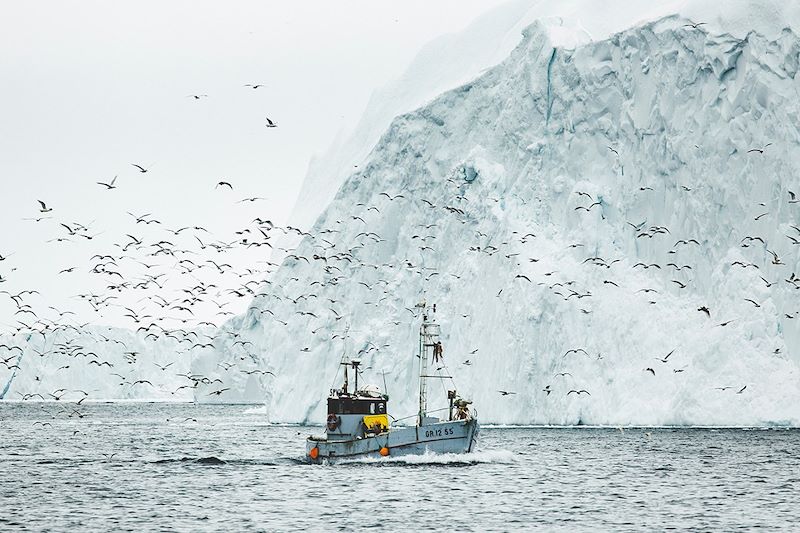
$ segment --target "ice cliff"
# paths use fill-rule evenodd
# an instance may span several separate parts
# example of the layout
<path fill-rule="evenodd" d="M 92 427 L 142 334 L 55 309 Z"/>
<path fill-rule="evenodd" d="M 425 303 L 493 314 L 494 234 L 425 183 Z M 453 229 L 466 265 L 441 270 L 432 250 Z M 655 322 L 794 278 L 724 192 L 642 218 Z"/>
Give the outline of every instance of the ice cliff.
<path fill-rule="evenodd" d="M 193 391 L 198 400 L 265 402 L 271 421 L 323 422 L 326 397 L 344 350 L 363 358 L 364 380 L 388 385 L 391 413 L 397 417 L 416 413 L 416 347 L 419 321 L 410 311 L 422 297 L 437 305 L 446 361 L 463 394 L 473 400 L 483 423 L 800 425 L 800 281 L 796 281 L 800 244 L 800 195 L 797 73 L 800 41 L 791 29 L 771 31 L 738 19 L 736 31 L 715 22 L 691 28 L 686 17 L 670 16 L 603 36 L 586 28 L 587 39 L 566 38 L 550 21 L 533 23 L 507 58 L 473 79 L 394 119 L 355 171 L 349 173 L 306 237 L 262 287 L 247 313 L 226 323 L 209 348 L 142 344 L 142 355 L 165 365 L 178 352 L 183 371 L 208 380 Z M 24 393 L 34 387 L 22 364 L 13 392 Z M 184 381 L 156 385 L 164 399 Z M 442 396 L 434 382 L 430 398 Z M 29 346 L 24 359 L 37 361 Z M 118 389 L 103 385 L 109 398 Z"/>
<path fill-rule="evenodd" d="M 789 28 L 771 37 L 752 32 L 740 37 L 689 27 L 685 18 L 668 17 L 572 49 L 555 47 L 541 24 L 526 28 L 523 40 L 505 61 L 473 80 L 394 120 L 360 169 L 346 180 L 307 238 L 264 288 L 248 314 L 226 325 L 256 344 L 276 378 L 263 380 L 263 392 L 273 421 L 323 420 L 325 393 L 337 369 L 345 323 L 350 324 L 349 350 L 363 352 L 368 373 L 384 369 L 395 413 L 415 412 L 415 323 L 408 309 L 423 296 L 438 305 L 447 360 L 464 393 L 475 401 L 483 420 L 500 423 L 683 424 L 797 424 L 800 420 L 798 312 L 796 224 L 800 208 L 791 194 L 798 191 L 797 71 L 800 41 Z M 500 397 L 498 389 L 517 393 Z"/>

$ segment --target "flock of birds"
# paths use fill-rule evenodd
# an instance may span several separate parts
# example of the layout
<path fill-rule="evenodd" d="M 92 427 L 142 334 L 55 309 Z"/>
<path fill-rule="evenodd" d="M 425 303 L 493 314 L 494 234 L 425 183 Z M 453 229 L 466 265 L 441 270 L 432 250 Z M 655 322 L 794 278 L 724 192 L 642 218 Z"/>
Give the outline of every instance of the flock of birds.
<path fill-rule="evenodd" d="M 0 270 L 0 297 L 5 296 L 12 305 L 12 321 L 0 335 L 0 400 L 24 365 L 22 356 L 59 357 L 73 361 L 53 368 L 50 372 L 57 374 L 85 365 L 107 370 L 109 380 L 118 380 L 121 388 L 158 387 L 149 379 L 137 379 L 137 364 L 144 350 L 129 345 L 117 329 L 98 325 L 113 315 L 125 321 L 131 332 L 149 343 L 169 338 L 183 348 L 176 353 L 176 357 L 213 346 L 222 337 L 233 338 L 232 347 L 244 350 L 253 343 L 235 339 L 239 334 L 218 329 L 218 324 L 236 313 L 230 309 L 236 300 L 255 296 L 255 290 L 278 264 L 265 260 L 243 260 L 241 256 L 230 259 L 232 252 L 253 250 L 264 247 L 290 252 L 270 239 L 277 233 L 304 235 L 299 229 L 275 224 L 269 219 L 257 217 L 245 226 L 223 239 L 216 239 L 210 230 L 200 224 L 171 228 L 150 213 L 135 214 L 128 211 L 130 228 L 113 240 L 110 249 L 93 248 L 85 263 L 59 267 L 55 274 L 69 284 L 69 275 L 85 269 L 98 280 L 103 289 L 79 292 L 73 296 L 83 307 L 56 308 L 38 289 L 20 287 L 12 291 L 20 266 L 13 266 L 6 275 Z M 94 222 L 71 221 L 49 202 L 37 200 L 38 210 L 24 221 L 51 226 L 54 235 L 45 242 L 50 245 L 84 244 L 111 230 L 95 231 Z M 220 396 L 229 390 L 220 379 L 194 373 L 178 374 L 186 382 L 171 392 L 177 394 L 184 389 L 209 388 L 208 396 Z M 51 391 L 18 394 L 21 400 L 64 400 L 80 404 L 91 395 L 85 390 L 59 387 Z M 96 181 L 96 185 L 110 193 L 120 188 L 119 175 L 108 180 Z M 153 164 L 130 163 L 138 174 L 152 174 Z M 121 369 L 109 354 L 119 349 L 128 369 Z M 14 262 L 14 253 L 0 253 L 0 267 Z M 266 199 L 257 195 L 240 199 L 236 204 L 253 204 Z M 174 361 L 166 364 L 152 363 L 163 373 L 173 372 Z M 213 188 L 235 190 L 231 181 L 221 180 Z M 241 371 L 248 375 L 269 375 L 268 370 L 253 369 Z M 266 116 L 266 128 L 277 128 L 277 122 Z M 196 100 L 207 98 L 208 94 L 191 94 L 186 97 Z M 264 83 L 243 85 L 253 90 L 264 88 Z M 80 411 L 72 408 L 68 416 L 82 416 Z M 212 282 L 202 279 L 205 272 L 211 273 Z M 35 375 L 34 382 L 42 382 L 45 376 Z M 213 319 L 209 319 L 209 307 L 215 310 Z"/>
<path fill-rule="evenodd" d="M 130 372 L 124 372 L 105 355 L 119 349 L 128 365 L 134 365 L 142 354 L 141 350 L 133 349 L 110 328 L 103 328 L 78 319 L 90 313 L 100 322 L 110 313 L 115 312 L 128 322 L 129 328 L 146 341 L 154 342 L 160 339 L 171 339 L 190 353 L 194 350 L 213 347 L 215 341 L 223 337 L 233 337 L 232 347 L 245 350 L 252 343 L 235 339 L 239 334 L 217 329 L 217 323 L 194 317 L 199 306 L 206 305 L 216 309 L 215 315 L 220 321 L 235 314 L 229 308 L 233 299 L 253 297 L 258 286 L 277 264 L 269 261 L 258 261 L 265 267 L 236 269 L 224 258 L 233 251 L 265 246 L 290 251 L 271 243 L 273 234 L 304 234 L 298 228 L 279 226 L 258 217 L 227 240 L 214 239 L 209 230 L 199 224 L 170 229 L 150 213 L 136 214 L 129 212 L 131 229 L 112 242 L 111 249 L 95 251 L 87 260 L 89 273 L 99 278 L 105 289 L 98 292 L 78 292 L 74 298 L 84 305 L 83 309 L 60 309 L 46 304 L 47 296 L 34 289 L 0 291 L 13 304 L 15 321 L 0 345 L 0 364 L 13 374 L 20 370 L 25 346 L 40 358 L 60 356 L 109 370 L 109 379 L 118 379 L 122 387 L 156 387 L 150 379 L 138 379 Z M 38 199 L 38 216 L 27 219 L 39 223 L 49 223 L 59 234 L 46 242 L 55 244 L 90 241 L 97 236 L 88 224 L 57 218 L 57 210 Z M 89 392 L 61 387 L 49 392 L 21 394 L 21 399 L 60 400 L 68 396 L 79 403 L 89 396 Z M 196 374 L 183 374 L 187 383 L 171 392 L 218 384 L 208 395 L 219 396 L 231 388 L 222 386 L 222 380 Z M 58 269 L 57 276 L 66 276 L 86 267 L 72 265 Z M 216 281 L 228 280 L 236 282 L 226 288 L 202 279 L 205 271 Z M 118 187 L 116 178 L 97 184 L 110 191 Z M 163 372 L 171 372 L 172 363 L 164 364 L 152 363 Z M 214 187 L 233 190 L 233 184 L 220 180 Z M 237 203 L 259 202 L 262 197 L 247 197 Z M 55 368 L 55 373 L 71 369 L 73 362 Z M 13 254 L 0 255 L 0 263 L 10 261 Z M 141 228 L 159 228 L 149 232 L 150 238 L 144 237 Z M 142 174 L 150 170 L 141 165 L 133 164 Z M 270 374 L 261 370 L 247 370 L 248 374 Z M 0 283 L 11 284 L 14 280 L 2 277 Z M 23 343 L 14 343 L 22 335 Z"/>
<path fill-rule="evenodd" d="M 289 279 L 310 289 L 316 286 L 334 287 L 351 277 L 352 272 L 361 269 L 383 272 L 404 268 L 427 280 L 443 273 L 405 261 L 401 264 L 372 264 L 359 258 L 358 250 L 383 241 L 380 235 L 369 230 L 367 219 L 372 212 L 379 216 L 382 205 L 358 204 L 364 215 L 352 214 L 349 220 L 336 220 L 333 226 L 312 233 L 290 226 L 282 227 L 258 216 L 237 232 L 232 240 L 213 240 L 208 229 L 197 224 L 170 229 L 150 213 L 129 214 L 133 229 L 112 243 L 114 250 L 98 251 L 89 258 L 89 271 L 105 280 L 105 291 L 77 293 L 77 297 L 102 319 L 104 311 L 117 308 L 133 330 L 147 341 L 171 339 L 190 353 L 226 343 L 242 362 L 246 359 L 256 366 L 263 361 L 260 354 L 249 351 L 253 343 L 242 338 L 240 333 L 219 327 L 215 322 L 194 320 L 196 306 L 209 303 L 217 308 L 216 315 L 223 320 L 235 314 L 227 308 L 231 302 L 216 299 L 221 295 L 252 299 L 246 312 L 261 319 L 265 315 L 286 328 L 294 317 L 321 319 L 321 306 L 309 308 L 305 304 L 319 298 L 321 293 L 308 290 L 293 296 L 282 296 L 276 291 L 256 291 L 261 286 L 270 286 L 269 275 L 279 264 L 265 261 L 266 269 L 235 268 L 223 258 L 232 250 L 266 247 L 284 252 L 288 263 L 321 263 L 323 277 L 313 280 Z M 49 306 L 42 311 L 29 302 L 40 295 L 36 289 L 14 291 L 0 290 L 16 306 L 13 334 L 25 334 L 33 352 L 38 356 L 61 355 L 107 369 L 110 378 L 119 378 L 121 387 L 157 387 L 151 380 L 120 373 L 113 363 L 103 358 L 108 346 L 120 346 L 126 362 L 133 365 L 142 354 L 113 335 L 91 330 L 89 323 L 76 323 L 77 312 Z M 460 216 L 465 213 L 466 196 L 456 194 L 453 199 L 462 206 L 438 205 L 426 199 L 409 198 L 410 193 L 381 192 L 376 196 L 385 203 L 418 201 L 429 208 Z M 222 379 L 193 373 L 177 374 L 186 381 L 170 394 L 205 386 L 211 388 L 205 395 L 218 397 L 232 388 Z M 63 242 L 83 239 L 90 241 L 96 236 L 87 224 L 57 219 L 55 223 L 63 233 L 47 242 Z M 577 279 L 551 283 L 537 282 L 565 301 L 579 301 L 593 296 L 589 290 L 575 290 Z M 59 387 L 49 392 L 20 394 L 22 400 L 61 400 L 69 397 L 79 404 L 91 395 L 87 391 Z M 24 347 L 6 342 L 0 345 L 0 362 L 8 371 L 19 371 Z M 340 251 L 330 238 L 349 223 L 364 225 L 364 230 L 354 235 L 358 245 Z M 306 239 L 315 252 L 303 255 L 272 243 L 275 233 Z M 438 223 L 420 224 L 421 231 L 412 234 L 421 255 L 433 249 Z M 357 281 L 369 291 L 377 291 L 377 299 L 363 304 L 379 306 L 390 297 L 391 278 L 377 276 L 374 284 Z M 637 240 L 671 234 L 668 227 L 629 223 Z M 664 264 L 637 262 L 632 269 L 671 269 L 675 272 L 690 271 L 693 266 L 672 261 Z M 226 288 L 199 279 L 199 272 L 211 273 L 218 279 L 227 273 L 242 283 Z M 505 241 L 496 246 L 489 244 L 472 246 L 470 251 L 490 257 L 503 252 Z M 621 260 L 589 256 L 582 263 L 609 269 Z M 146 307 L 134 308 L 116 302 L 141 291 Z M 337 299 L 330 299 L 328 327 L 343 319 L 345 311 L 336 309 Z M 39 199 L 39 216 L 28 219 L 38 222 L 51 219 L 56 211 Z M 176 277 L 192 281 L 179 289 L 172 299 L 163 296 Z M 678 239 L 668 253 L 677 255 L 681 246 L 702 246 L 696 238 Z M 575 192 L 579 198 L 586 197 L 588 206 L 577 205 L 576 211 L 602 206 L 602 202 L 582 191 Z M 573 355 L 602 359 L 602 354 L 591 355 L 584 347 L 565 350 L 563 358 Z M 280 306 L 263 305 L 272 298 L 292 308 L 290 316 L 275 314 Z M 261 368 L 239 369 L 246 375 L 274 376 L 274 372 Z M 147 241 L 135 228 L 152 226 L 160 229 Z M 743 248 L 765 240 L 760 236 L 746 236 L 740 241 Z M 564 395 L 591 396 L 589 390 L 569 387 Z M 782 281 L 800 290 L 800 280 L 793 272 Z M 235 190 L 231 181 L 219 180 L 213 189 Z M 368 343 L 361 356 L 390 346 Z M 118 187 L 116 175 L 110 182 L 96 182 L 109 191 Z M 759 264 L 735 261 L 730 266 L 759 269 Z M 787 235 L 793 244 L 800 244 L 800 227 L 792 226 L 797 235 Z M 635 291 L 647 296 L 659 293 L 656 288 L 644 287 Z M 47 344 L 58 333 L 71 333 L 72 337 Z M 536 237 L 532 232 L 517 237 L 522 245 Z M 666 366 L 675 350 L 655 359 Z M 785 265 L 775 252 L 769 250 L 773 265 Z M 534 284 L 530 276 L 518 273 L 513 279 Z M 154 365 L 163 372 L 169 372 L 174 362 Z M 572 378 L 572 373 L 565 371 L 555 373 L 554 379 Z M 705 305 L 696 310 L 711 319 L 712 311 Z M 60 268 L 58 275 L 73 273 L 78 266 Z M 673 283 L 680 289 L 686 289 L 687 281 L 674 278 Z M 259 202 L 262 197 L 246 197 L 236 203 Z M 88 336 L 97 344 L 92 350 L 84 343 Z M 219 366 L 227 371 L 237 364 L 223 362 Z M 549 383 L 542 391 L 548 396 L 555 391 Z M 604 279 L 602 284 L 620 287 L 613 279 Z M 133 163 L 138 172 L 147 173 L 149 168 Z M 656 369 L 650 365 L 642 371 L 656 376 Z M 178 237 L 185 238 L 186 246 L 171 242 Z M 477 230 L 474 237 L 488 239 L 489 235 Z M 499 390 L 502 396 L 515 395 L 515 391 Z M 777 282 L 762 277 L 767 288 Z M 342 334 L 336 331 L 329 340 L 342 339 Z M 795 203 L 795 194 L 789 190 L 788 202 Z M 0 255 L 0 262 L 8 261 L 12 254 Z M 755 299 L 744 298 L 755 307 L 761 307 Z M 509 253 L 505 259 L 515 260 L 519 253 Z M 79 410 L 71 410 L 69 416 L 82 416 Z M 460 187 L 462 183 L 450 177 L 451 184 Z M 718 322 L 722 328 L 736 319 Z M 468 367 L 473 363 L 469 357 L 461 363 Z M 739 395 L 747 389 L 746 385 L 736 388 Z M 568 247 L 578 249 L 584 245 L 576 242 Z M 673 373 L 685 372 L 685 368 L 672 368 Z M 67 364 L 56 368 L 56 372 L 70 368 Z M 327 328 L 316 326 L 311 334 Z M 796 313 L 786 315 L 787 320 L 797 317 Z M 723 392 L 733 386 L 716 387 Z M 168 325 L 179 321 L 182 327 Z M 556 273 L 545 272 L 544 278 Z M 762 154 L 761 149 L 749 152 Z"/>
<path fill-rule="evenodd" d="M 129 213 L 129 228 L 117 235 L 110 249 L 94 249 L 87 270 L 103 282 L 103 290 L 80 292 L 74 297 L 85 306 L 79 312 L 47 306 L 47 297 L 33 288 L 4 290 L 13 283 L 13 273 L 0 277 L 0 294 L 13 304 L 15 321 L 0 347 L 0 365 L 10 373 L 20 372 L 22 355 L 31 352 L 38 357 L 59 356 L 101 368 L 128 389 L 160 387 L 153 380 L 140 378 L 105 357 L 114 350 L 124 355 L 124 366 L 137 364 L 143 353 L 97 325 L 77 319 L 90 311 L 100 323 L 107 312 L 119 312 L 130 329 L 149 343 L 168 339 L 181 348 L 176 356 L 225 346 L 231 358 L 216 365 L 223 371 L 262 377 L 273 374 L 251 340 L 220 323 L 233 316 L 231 299 L 249 299 L 245 315 L 286 327 L 298 319 L 309 323 L 310 336 L 327 335 L 326 342 L 344 338 L 339 326 L 349 313 L 340 299 L 326 297 L 322 290 L 342 291 L 347 284 L 362 285 L 373 297 L 362 305 L 379 308 L 391 299 L 398 271 L 405 271 L 425 283 L 440 275 L 458 279 L 461 275 L 423 266 L 422 260 L 408 258 L 394 262 L 370 262 L 363 250 L 386 241 L 370 224 L 396 202 L 427 211 L 428 222 L 415 227 L 410 239 L 414 258 L 436 251 L 435 244 L 448 238 L 437 221 L 449 216 L 467 222 L 471 202 L 501 202 L 501 198 L 469 198 L 464 179 L 449 177 L 440 198 L 422 197 L 410 189 L 381 191 L 372 196 L 374 202 L 356 204 L 347 218 L 335 220 L 309 231 L 277 224 L 257 216 L 226 238 L 217 237 L 201 224 L 170 228 L 152 213 Z M 668 262 L 638 262 L 629 268 L 672 272 L 675 278 L 669 281 L 680 291 L 688 289 L 690 281 L 685 277 L 695 266 L 678 261 L 683 248 L 704 246 L 701 236 L 673 237 L 669 226 L 626 222 L 635 240 L 675 238 Z M 314 265 L 305 271 L 309 278 L 289 277 L 283 287 L 272 287 L 270 277 L 280 264 L 262 260 L 259 268 L 235 267 L 226 257 L 233 252 L 266 248 L 284 253 L 283 265 Z M 500 243 L 485 231 L 475 230 L 469 252 L 481 257 L 505 256 L 510 271 L 519 270 L 519 247 L 536 239 L 534 232 L 514 232 Z M 59 217 L 57 208 L 38 199 L 38 211 L 25 220 L 51 224 L 57 232 L 48 243 L 91 241 L 99 235 L 93 225 Z M 512 282 L 544 285 L 552 296 L 578 305 L 582 314 L 593 312 L 581 303 L 593 298 L 592 290 L 580 287 L 575 279 L 550 282 L 558 273 L 552 270 L 537 277 L 529 272 L 513 275 Z M 203 390 L 206 397 L 221 397 L 234 386 L 233 380 L 191 372 L 176 374 L 183 382 L 169 393 Z M 87 391 L 59 387 L 53 390 L 19 395 L 22 400 L 60 400 L 82 402 L 91 395 Z M 601 285 L 620 288 L 620 280 L 610 274 L 624 260 L 590 254 L 582 262 L 610 273 Z M 577 191 L 576 215 L 604 210 L 604 199 L 583 191 Z M 800 279 L 792 271 L 780 276 L 772 269 L 761 277 L 768 288 L 780 282 L 800 290 Z M 574 347 L 563 352 L 562 361 L 572 357 L 603 358 L 603 354 L 592 354 L 587 347 Z M 573 385 L 557 389 L 567 397 L 592 396 L 588 389 Z M 654 305 L 660 289 L 642 286 L 635 291 Z M 301 248 L 286 248 L 276 244 L 276 234 L 301 241 Z M 198 307 L 214 307 L 217 321 L 196 319 Z M 740 244 L 744 249 L 758 242 L 766 249 L 766 240 L 758 235 L 744 235 Z M 388 344 L 367 343 L 360 356 L 392 348 Z M 118 177 L 95 183 L 109 193 L 119 188 Z M 703 304 L 695 312 L 711 320 L 722 313 Z M 236 191 L 235 184 L 223 179 L 212 185 L 216 191 Z M 787 267 L 776 251 L 768 249 L 771 267 Z M 763 269 L 764 265 L 736 260 L 730 268 Z M 746 392 L 747 384 L 717 386 L 720 391 Z M 764 157 L 769 144 L 746 151 L 749 157 Z M 152 363 L 164 374 L 174 372 L 174 362 Z M 663 366 L 671 365 L 674 349 L 663 356 L 652 356 Z M 56 275 L 67 276 L 83 266 L 65 264 Z M 574 377 L 568 368 L 560 368 L 552 379 L 563 380 Z M 800 226 L 785 237 L 794 245 L 800 244 Z M 658 364 L 643 367 L 642 374 L 654 376 L 661 371 Z M 354 281 L 356 272 L 369 272 L 372 282 Z M 153 165 L 131 164 L 141 174 L 151 173 Z M 252 195 L 236 202 L 247 205 L 265 200 Z M 338 233 L 355 233 L 351 242 L 336 241 Z M 554 384 L 547 384 L 542 392 L 546 397 L 557 391 Z M 577 241 L 568 247 L 576 252 L 587 246 Z M 723 328 L 737 319 L 729 317 L 716 323 Z M 476 349 L 460 364 L 471 366 Z M 795 193 L 788 191 L 787 203 L 798 203 Z M 761 302 L 751 297 L 743 299 L 759 309 Z M 769 215 L 769 210 L 753 217 L 756 222 Z M 686 367 L 670 367 L 674 374 L 685 372 Z M 498 390 L 501 396 L 516 395 L 516 391 Z M 528 264 L 538 263 L 542 257 L 527 257 Z M 13 256 L 0 254 L 0 266 Z M 74 363 L 66 363 L 54 371 L 68 370 Z M 267 117 L 265 126 L 274 129 L 277 125 Z M 200 101 L 206 94 L 194 94 L 187 96 Z M 74 407 L 68 416 L 83 416 Z M 247 84 L 255 91 L 263 84 Z M 786 318 L 795 319 L 798 313 L 789 313 Z M 690 24 L 695 30 L 704 23 Z M 653 188 L 641 187 L 642 194 Z M 235 282 L 224 287 L 223 280 Z M 617 148 L 608 148 L 619 157 Z"/>
<path fill-rule="evenodd" d="M 740 248 L 749 248 L 758 242 L 771 259 L 766 265 L 760 265 L 755 262 L 731 261 L 730 268 L 764 270 L 765 266 L 787 267 L 777 252 L 768 248 L 767 240 L 760 236 L 745 235 L 739 242 Z M 562 282 L 548 283 L 541 281 L 537 285 L 545 285 L 554 294 L 567 301 L 593 297 L 592 291 L 583 291 L 573 288 L 578 280 L 568 280 Z M 772 271 L 759 276 L 767 288 L 783 283 L 792 290 L 800 290 L 800 278 L 793 272 L 782 274 L 778 271 Z M 668 227 L 661 225 L 646 226 L 646 222 L 637 223 L 625 222 L 632 228 L 635 239 L 652 239 L 657 236 L 669 237 L 672 233 Z M 637 262 L 630 268 L 646 270 L 653 269 L 660 271 L 670 270 L 675 275 L 694 270 L 692 265 L 678 263 L 677 258 L 662 264 L 657 262 Z M 697 238 L 681 238 L 666 252 L 669 257 L 677 257 L 682 247 L 690 246 L 699 247 L 705 245 Z M 582 191 L 575 191 L 578 198 L 586 198 L 588 205 L 579 205 L 573 210 L 589 212 L 594 206 L 602 206 L 603 202 Z M 598 256 L 584 258 L 583 263 L 593 265 L 610 270 L 615 263 L 622 262 L 619 258 L 608 260 Z M 573 355 L 581 355 L 591 359 L 603 359 L 602 353 L 592 354 L 584 348 L 570 348 L 562 354 L 563 358 Z M 784 235 L 792 245 L 800 245 L 800 225 L 788 224 L 793 233 Z M 736 394 L 742 394 L 747 390 L 748 384 L 737 386 L 727 385 L 712 388 L 719 391 L 735 390 Z M 680 291 L 688 288 L 690 279 L 668 279 Z M 771 142 L 761 147 L 745 150 L 748 155 L 764 155 Z M 589 390 L 569 388 L 564 395 L 591 396 Z M 784 202 L 788 205 L 798 203 L 795 191 L 787 190 Z M 670 364 L 670 358 L 677 350 L 673 349 L 663 357 L 654 356 L 653 359 L 665 365 Z M 712 311 L 708 305 L 701 305 L 695 311 L 712 320 Z M 650 287 L 642 287 L 634 292 L 646 295 L 656 295 L 660 290 Z M 745 297 L 741 300 L 752 304 L 754 308 L 761 308 L 762 304 L 754 298 Z M 726 327 L 738 318 L 729 318 L 716 323 L 716 327 Z M 656 377 L 656 366 L 646 366 L 641 371 Z M 556 372 L 553 379 L 573 377 L 571 372 Z M 518 273 L 515 278 L 529 283 L 534 283 L 528 275 Z M 792 320 L 798 317 L 800 310 L 782 315 L 785 319 Z M 602 284 L 620 288 L 619 284 L 611 279 L 603 279 Z M 761 220 L 771 212 L 767 211 L 753 217 L 754 222 Z M 549 383 L 542 391 L 548 396 L 555 391 Z M 685 372 L 687 367 L 672 367 L 672 372 L 676 374 Z M 500 390 L 502 396 L 517 394 L 512 391 Z M 583 248 L 583 243 L 573 243 L 569 248 Z M 653 187 L 639 187 L 640 191 L 652 191 Z M 782 350 L 777 346 L 772 353 L 777 356 Z M 555 271 L 543 273 L 545 277 L 555 275 Z M 655 305 L 657 301 L 649 298 L 647 303 Z M 681 186 L 683 191 L 690 192 L 692 188 Z M 521 238 L 523 242 L 534 234 L 529 234 Z M 581 308 L 581 313 L 591 313 L 589 309 Z M 758 202 L 758 208 L 764 208 L 766 203 Z M 538 258 L 529 258 L 530 262 L 539 262 Z M 775 276 L 771 282 L 764 275 Z M 618 150 L 608 148 L 618 156 Z M 492 249 L 491 253 L 497 253 L 499 249 Z"/>

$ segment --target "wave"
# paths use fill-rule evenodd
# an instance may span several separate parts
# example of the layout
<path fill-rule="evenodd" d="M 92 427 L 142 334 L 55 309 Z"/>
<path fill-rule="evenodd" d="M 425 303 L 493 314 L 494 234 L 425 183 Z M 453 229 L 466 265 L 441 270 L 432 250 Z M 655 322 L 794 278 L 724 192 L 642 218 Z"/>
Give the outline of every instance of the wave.
<path fill-rule="evenodd" d="M 402 465 L 428 465 L 467 466 L 481 464 L 511 464 L 517 461 L 517 455 L 512 451 L 499 449 L 481 450 L 465 454 L 427 452 L 423 454 L 413 455 L 405 455 L 385 457 L 363 457 L 339 460 L 333 465 Z"/>

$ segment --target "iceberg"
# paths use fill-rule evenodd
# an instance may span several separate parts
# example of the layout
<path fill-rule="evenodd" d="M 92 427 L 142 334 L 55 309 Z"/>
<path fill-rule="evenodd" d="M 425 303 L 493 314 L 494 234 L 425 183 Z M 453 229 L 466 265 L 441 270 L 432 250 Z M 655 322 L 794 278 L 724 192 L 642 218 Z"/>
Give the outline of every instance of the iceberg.
<path fill-rule="evenodd" d="M 189 399 L 263 404 L 270 422 L 322 422 L 326 395 L 344 351 L 361 355 L 366 381 L 386 382 L 394 416 L 416 412 L 416 304 L 422 297 L 437 306 L 446 363 L 486 424 L 798 426 L 800 422 L 800 312 L 798 268 L 800 235 L 796 77 L 800 58 L 799 7 L 771 1 L 736 1 L 722 8 L 704 2 L 614 3 L 600 5 L 576 2 L 511 2 L 461 35 L 444 38 L 453 48 L 430 48 L 402 81 L 376 95 L 356 133 L 311 166 L 294 218 L 314 225 L 260 289 L 247 312 L 225 323 L 207 347 L 192 349 L 178 339 L 145 342 L 132 332 L 114 331 L 128 346 L 114 355 L 115 366 L 129 369 L 122 382 L 111 380 L 107 368 L 86 370 L 88 357 L 60 360 L 38 357 L 36 339 L 13 338 L 25 350 L 17 372 L 0 372 L 6 398 L 52 390 L 63 381 L 106 398 Z M 177 377 L 165 381 L 157 366 L 175 361 Z M 471 59 L 449 61 L 468 41 L 475 51 Z M 130 350 L 140 353 L 132 364 L 124 356 Z"/>

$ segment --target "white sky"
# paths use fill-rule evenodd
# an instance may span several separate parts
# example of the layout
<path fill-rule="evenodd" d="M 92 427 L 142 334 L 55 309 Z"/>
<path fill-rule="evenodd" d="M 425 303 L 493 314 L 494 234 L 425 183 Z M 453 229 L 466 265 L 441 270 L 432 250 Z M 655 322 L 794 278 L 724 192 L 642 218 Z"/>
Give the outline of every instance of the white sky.
<path fill-rule="evenodd" d="M 340 2 L 306 0 L 287 2 L 128 1 L 47 1 L 6 3 L 0 23 L 0 228 L 0 277 L 0 290 L 39 289 L 43 296 L 29 301 L 37 310 L 52 305 L 77 310 L 82 321 L 116 322 L 90 313 L 71 296 L 85 291 L 103 292 L 106 284 L 88 273 L 87 257 L 127 241 L 126 233 L 159 240 L 155 228 L 137 224 L 125 212 L 151 213 L 169 228 L 200 224 L 225 239 L 259 215 L 281 224 L 288 218 L 311 156 L 323 152 L 342 131 L 356 124 L 372 91 L 399 76 L 424 44 L 441 34 L 459 30 L 501 0 L 409 0 L 395 3 L 359 0 Z M 60 222 L 90 224 L 96 239 L 46 243 L 50 239 L 67 236 Z M 0 296 L 0 325 L 14 325 L 16 307 Z M 21 219 L 38 216 L 38 198 L 53 208 L 52 219 L 35 222 Z M 234 184 L 234 192 L 213 189 L 221 178 Z M 118 189 L 107 191 L 95 182 L 109 182 L 116 174 Z M 236 204 L 246 196 L 267 197 L 265 202 Z M 272 130 L 264 127 L 267 115 L 280 126 Z M 233 311 L 241 311 L 249 299 L 237 300 Z M 256 91 L 242 86 L 249 82 L 266 85 Z M 141 175 L 130 163 L 153 168 Z M 57 274 L 67 267 L 77 267 L 73 273 Z M 268 252 L 261 247 L 257 257 L 268 258 Z M 196 102 L 189 94 L 208 94 Z"/>

